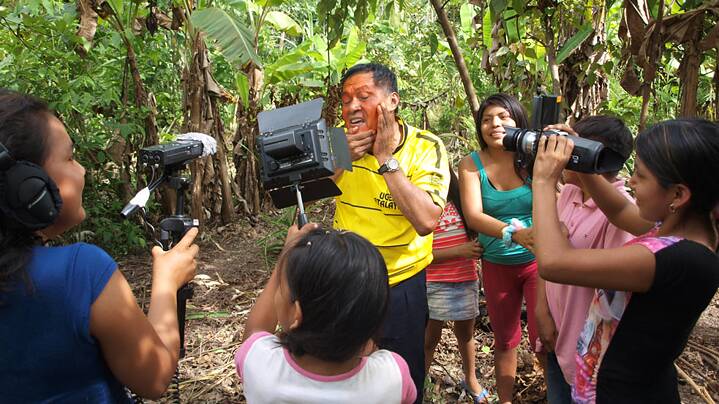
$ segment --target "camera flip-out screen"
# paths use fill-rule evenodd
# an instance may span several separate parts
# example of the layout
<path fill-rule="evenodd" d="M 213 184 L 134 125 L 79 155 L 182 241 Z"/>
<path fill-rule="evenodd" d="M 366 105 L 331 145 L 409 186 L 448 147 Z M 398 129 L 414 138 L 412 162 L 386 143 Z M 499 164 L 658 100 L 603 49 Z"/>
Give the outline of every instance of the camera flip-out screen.
<path fill-rule="evenodd" d="M 320 98 L 295 105 L 262 112 L 258 114 L 260 134 L 257 141 L 261 163 L 261 178 L 263 185 L 269 192 L 274 204 L 279 209 L 299 203 L 292 188 L 296 184 L 304 195 L 306 202 L 339 195 L 341 192 L 329 177 L 333 175 L 336 168 L 352 169 L 350 156 L 346 138 L 341 128 L 328 128 L 326 122 L 321 116 L 324 101 Z"/>

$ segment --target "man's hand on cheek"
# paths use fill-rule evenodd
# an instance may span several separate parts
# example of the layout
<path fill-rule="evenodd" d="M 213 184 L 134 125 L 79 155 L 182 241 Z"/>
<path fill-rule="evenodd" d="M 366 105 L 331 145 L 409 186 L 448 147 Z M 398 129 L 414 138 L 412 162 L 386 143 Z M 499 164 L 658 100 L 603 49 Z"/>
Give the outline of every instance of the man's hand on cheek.
<path fill-rule="evenodd" d="M 375 131 L 372 130 L 362 131 L 355 127 L 349 129 L 346 134 L 351 157 L 352 161 L 355 161 L 361 158 L 368 152 L 372 150 L 375 137 Z"/>
<path fill-rule="evenodd" d="M 377 133 L 372 150 L 374 155 L 377 159 L 379 164 L 382 164 L 391 157 L 398 144 L 400 139 L 399 130 L 399 126 L 394 116 L 393 112 L 380 104 L 377 107 Z"/>

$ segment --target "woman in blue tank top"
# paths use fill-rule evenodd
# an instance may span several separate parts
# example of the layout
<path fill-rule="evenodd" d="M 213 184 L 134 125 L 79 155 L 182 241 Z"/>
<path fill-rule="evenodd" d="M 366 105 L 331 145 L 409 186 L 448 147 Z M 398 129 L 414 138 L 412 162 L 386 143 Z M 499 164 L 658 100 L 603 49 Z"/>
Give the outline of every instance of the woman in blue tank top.
<path fill-rule="evenodd" d="M 528 128 L 526 113 L 522 106 L 514 97 L 504 94 L 495 94 L 486 99 L 481 105 L 476 120 L 480 150 L 463 158 L 459 166 L 459 178 L 462 198 L 462 206 L 468 226 L 479 233 L 479 239 L 485 248 L 482 260 L 482 279 L 490 319 L 495 339 L 495 373 L 499 401 L 503 403 L 512 401 L 517 362 L 516 348 L 521 340 L 521 306 L 523 297 L 527 305 L 530 346 L 535 350 L 537 335 L 533 312 L 536 301 L 537 266 L 532 251 L 532 192 L 525 175 L 515 162 L 515 154 L 504 150 L 502 140 L 505 134 L 504 126 Z"/>

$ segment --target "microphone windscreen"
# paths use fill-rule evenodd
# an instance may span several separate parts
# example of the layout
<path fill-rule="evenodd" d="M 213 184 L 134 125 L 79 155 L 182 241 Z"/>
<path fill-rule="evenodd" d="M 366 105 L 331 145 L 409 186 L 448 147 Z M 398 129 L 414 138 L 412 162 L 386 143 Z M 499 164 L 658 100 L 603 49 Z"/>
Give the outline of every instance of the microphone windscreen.
<path fill-rule="evenodd" d="M 177 140 L 194 140 L 202 142 L 203 146 L 203 151 L 201 157 L 204 157 L 215 154 L 217 150 L 217 143 L 215 139 L 211 136 L 206 134 L 195 132 L 190 132 L 177 135 Z"/>

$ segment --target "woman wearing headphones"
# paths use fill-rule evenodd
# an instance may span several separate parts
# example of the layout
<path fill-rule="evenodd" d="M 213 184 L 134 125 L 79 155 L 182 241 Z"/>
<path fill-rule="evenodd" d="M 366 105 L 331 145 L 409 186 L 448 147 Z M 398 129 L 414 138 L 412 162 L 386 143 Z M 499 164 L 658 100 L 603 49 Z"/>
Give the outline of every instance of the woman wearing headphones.
<path fill-rule="evenodd" d="M 0 387 L 3 402 L 84 402 L 101 403 L 130 402 L 123 385 L 142 397 L 158 398 L 165 391 L 176 368 L 179 354 L 179 336 L 176 312 L 176 290 L 194 277 L 198 247 L 192 244 L 198 230 L 190 230 L 172 251 L 164 252 L 158 247 L 153 248 L 153 277 L 150 306 L 146 317 L 138 305 L 129 285 L 111 257 L 97 246 L 82 243 L 50 248 L 43 244 L 82 222 L 85 217 L 82 201 L 85 170 L 73 157 L 73 144 L 63 124 L 43 102 L 33 97 L 6 90 L 0 90 L 0 247 L 0 347 Z"/>

